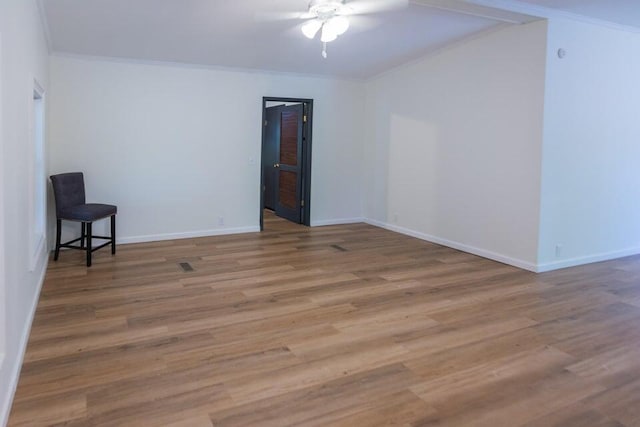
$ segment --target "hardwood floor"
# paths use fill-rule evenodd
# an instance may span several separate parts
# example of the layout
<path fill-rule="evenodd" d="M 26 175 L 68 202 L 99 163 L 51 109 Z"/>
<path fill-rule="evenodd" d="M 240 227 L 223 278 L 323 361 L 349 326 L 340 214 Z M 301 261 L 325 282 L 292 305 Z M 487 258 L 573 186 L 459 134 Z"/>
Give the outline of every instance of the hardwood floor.
<path fill-rule="evenodd" d="M 183 240 L 121 246 L 113 259 L 108 251 L 97 251 L 92 269 L 84 268 L 82 252 L 63 252 L 58 263 L 51 263 L 40 299 L 10 419 L 9 425 L 124 426 L 367 426 L 390 425 L 423 426 L 640 426 L 640 256 L 539 275 L 363 224 L 313 228 L 297 226 L 268 215 L 265 233 Z M 185 272 L 178 263 L 190 263 L 194 271 Z"/>

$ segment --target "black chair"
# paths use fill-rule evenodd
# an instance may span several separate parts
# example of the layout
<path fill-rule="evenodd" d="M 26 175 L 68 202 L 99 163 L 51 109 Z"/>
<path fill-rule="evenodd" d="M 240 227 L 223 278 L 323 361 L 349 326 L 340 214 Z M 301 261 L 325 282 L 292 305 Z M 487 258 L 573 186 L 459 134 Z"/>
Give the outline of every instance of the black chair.
<path fill-rule="evenodd" d="M 85 198 L 85 192 L 83 172 L 57 174 L 50 177 L 53 187 L 56 206 L 57 229 L 56 234 L 56 243 L 54 261 L 58 260 L 60 248 L 78 249 L 86 251 L 86 262 L 89 268 L 92 263 L 92 252 L 102 248 L 110 244 L 112 254 L 116 254 L 116 230 L 115 217 L 117 213 L 117 207 L 112 205 L 98 204 L 87 204 Z M 81 237 L 61 244 L 61 230 L 62 220 L 81 222 Z M 97 236 L 92 236 L 92 222 L 108 217 L 111 217 L 111 237 Z M 95 248 L 92 248 L 92 238 L 108 240 L 109 241 Z M 80 246 L 71 245 L 80 241 Z"/>

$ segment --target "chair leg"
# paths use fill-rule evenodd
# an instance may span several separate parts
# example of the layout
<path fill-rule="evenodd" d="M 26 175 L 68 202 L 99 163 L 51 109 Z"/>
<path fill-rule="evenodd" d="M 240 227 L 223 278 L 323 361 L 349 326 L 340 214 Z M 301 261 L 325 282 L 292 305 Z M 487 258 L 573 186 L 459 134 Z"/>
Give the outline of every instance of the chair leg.
<path fill-rule="evenodd" d="M 61 240 L 61 219 L 57 219 L 56 224 L 57 222 L 56 235 L 56 243 L 54 255 L 54 261 L 57 261 L 59 257 L 60 248 Z"/>
<path fill-rule="evenodd" d="M 112 214 L 111 219 L 111 251 L 112 255 L 116 255 L 116 216 Z"/>
<path fill-rule="evenodd" d="M 81 224 L 81 248 L 85 248 L 86 229 L 86 224 L 87 223 L 83 222 Z"/>
<path fill-rule="evenodd" d="M 86 222 L 86 262 L 88 268 L 92 265 L 92 222 L 88 222 L 87 224 Z"/>

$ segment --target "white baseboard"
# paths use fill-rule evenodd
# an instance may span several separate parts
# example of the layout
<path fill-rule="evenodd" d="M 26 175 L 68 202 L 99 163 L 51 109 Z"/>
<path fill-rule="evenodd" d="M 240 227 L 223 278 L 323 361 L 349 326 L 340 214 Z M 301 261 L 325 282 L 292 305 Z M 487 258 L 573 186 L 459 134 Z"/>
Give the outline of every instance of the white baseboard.
<path fill-rule="evenodd" d="M 20 341 L 19 348 L 18 358 L 12 371 L 9 376 L 9 386 L 5 401 L 1 403 L 0 410 L 0 426 L 6 426 L 14 396 L 16 391 L 23 362 L 33 321 L 39 300 L 39 298 L 47 271 L 49 259 L 45 257 L 43 268 L 37 284 L 37 288 L 32 300 L 29 312 L 28 319 L 23 328 Z"/>
<path fill-rule="evenodd" d="M 359 217 L 357 218 L 345 218 L 337 219 L 321 220 L 311 221 L 311 226 L 314 227 L 326 226 L 335 225 L 341 225 L 348 224 L 361 223 L 365 222 L 365 218 Z"/>
<path fill-rule="evenodd" d="M 640 254 L 640 247 L 635 247 L 622 250 L 591 255 L 556 261 L 548 263 L 540 264 L 537 267 L 537 272 L 546 272 L 566 268 L 582 265 L 598 262 L 606 261 Z"/>
<path fill-rule="evenodd" d="M 35 245 L 36 249 L 35 250 L 30 258 L 29 271 L 34 272 L 42 257 L 48 255 L 48 251 L 45 250 L 45 244 L 47 239 L 46 234 L 43 234 L 39 240 L 39 242 Z"/>
<path fill-rule="evenodd" d="M 188 232 L 172 233 L 149 235 L 124 237 L 116 239 L 118 244 L 125 244 L 149 242 L 157 241 L 172 240 L 191 238 L 206 237 L 247 233 L 260 232 L 259 226 L 252 226 L 248 227 L 244 227 L 208 230 Z"/>
<path fill-rule="evenodd" d="M 371 219 L 365 219 L 365 223 L 386 229 L 423 240 L 476 255 L 533 272 L 537 272 L 537 265 L 529 262 L 472 246 L 427 234 L 399 226 Z"/>

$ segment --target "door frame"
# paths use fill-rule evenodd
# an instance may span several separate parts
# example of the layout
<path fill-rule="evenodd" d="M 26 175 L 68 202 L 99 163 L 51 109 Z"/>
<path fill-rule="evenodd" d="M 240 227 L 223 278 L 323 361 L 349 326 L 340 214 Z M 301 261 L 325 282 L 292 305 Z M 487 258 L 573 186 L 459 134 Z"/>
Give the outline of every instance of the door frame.
<path fill-rule="evenodd" d="M 307 121 L 303 125 L 302 162 L 301 168 L 302 182 L 302 189 L 301 200 L 305 203 L 301 207 L 301 222 L 303 225 L 310 226 L 311 198 L 311 175 L 312 153 L 313 105 L 313 99 L 304 98 L 270 97 L 267 96 L 262 98 L 261 145 L 260 178 L 260 210 L 259 214 L 260 230 L 264 231 L 264 175 L 263 166 L 266 135 L 265 128 L 267 102 L 302 103 L 304 113 L 307 117 Z"/>

